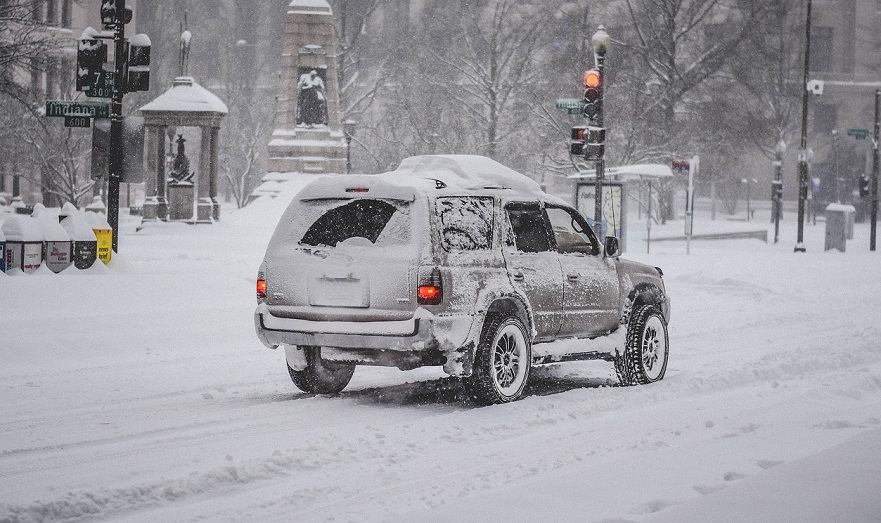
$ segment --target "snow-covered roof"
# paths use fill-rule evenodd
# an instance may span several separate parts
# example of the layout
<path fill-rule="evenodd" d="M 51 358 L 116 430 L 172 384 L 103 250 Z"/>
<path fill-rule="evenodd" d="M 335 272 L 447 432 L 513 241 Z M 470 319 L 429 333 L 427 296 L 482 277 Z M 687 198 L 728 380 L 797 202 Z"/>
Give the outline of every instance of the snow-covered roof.
<path fill-rule="evenodd" d="M 228 108 L 218 97 L 200 85 L 192 77 L 177 77 L 171 89 L 139 109 L 143 112 L 196 112 L 203 113 L 228 114 Z"/>
<path fill-rule="evenodd" d="M 462 192 L 467 191 L 510 190 L 510 195 L 526 195 L 547 201 L 560 199 L 543 192 L 538 183 L 526 176 L 486 157 L 467 155 L 434 155 L 410 157 L 404 160 L 396 170 L 376 175 L 338 175 L 322 177 L 306 186 L 296 197 L 300 200 L 346 197 L 373 197 L 412 201 L 418 193 L 430 191 Z"/>
<path fill-rule="evenodd" d="M 505 188 L 536 195 L 543 194 L 539 184 L 530 178 L 487 157 L 472 155 L 427 155 L 411 157 L 403 160 L 396 170 L 385 175 L 395 178 L 405 173 L 417 178 L 433 181 L 438 180 L 447 186 L 467 189 L 490 188 Z"/>
<path fill-rule="evenodd" d="M 289 12 L 295 12 L 313 14 L 331 14 L 332 12 L 331 7 L 326 0 L 292 0 L 289 5 Z"/>

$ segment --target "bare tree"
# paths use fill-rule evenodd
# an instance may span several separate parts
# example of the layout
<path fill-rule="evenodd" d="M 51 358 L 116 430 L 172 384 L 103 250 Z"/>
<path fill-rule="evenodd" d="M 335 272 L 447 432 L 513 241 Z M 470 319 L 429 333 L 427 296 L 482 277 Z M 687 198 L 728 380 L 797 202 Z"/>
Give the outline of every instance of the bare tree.
<path fill-rule="evenodd" d="M 52 61 L 51 52 L 59 47 L 60 39 L 57 32 L 50 31 L 37 14 L 44 6 L 45 0 L 12 0 L 0 4 L 0 94 L 23 102 L 29 98 L 30 84 L 25 80 L 32 72 L 41 71 Z"/>

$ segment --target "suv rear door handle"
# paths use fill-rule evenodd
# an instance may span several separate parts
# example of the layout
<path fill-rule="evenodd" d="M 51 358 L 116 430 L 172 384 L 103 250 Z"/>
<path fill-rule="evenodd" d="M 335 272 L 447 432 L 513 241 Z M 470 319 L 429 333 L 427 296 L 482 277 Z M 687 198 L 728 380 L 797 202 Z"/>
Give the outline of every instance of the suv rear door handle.
<path fill-rule="evenodd" d="M 579 279 L 579 274 L 577 273 L 571 273 L 567 275 L 567 277 L 570 281 L 574 281 Z"/>
<path fill-rule="evenodd" d="M 523 272 L 518 269 L 515 269 L 515 270 L 511 272 L 513 280 L 518 281 L 522 281 L 524 280 L 524 276 Z"/>

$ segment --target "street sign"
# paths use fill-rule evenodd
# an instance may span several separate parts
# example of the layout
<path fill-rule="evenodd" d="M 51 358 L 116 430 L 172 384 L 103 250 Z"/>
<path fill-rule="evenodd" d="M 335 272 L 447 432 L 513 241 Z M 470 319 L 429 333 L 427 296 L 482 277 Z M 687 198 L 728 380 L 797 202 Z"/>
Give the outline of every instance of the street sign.
<path fill-rule="evenodd" d="M 857 139 L 862 140 L 867 139 L 869 133 L 868 129 L 848 129 L 847 134 Z"/>
<path fill-rule="evenodd" d="M 65 127 L 83 128 L 87 128 L 91 127 L 91 116 L 85 114 L 83 115 L 65 115 Z"/>
<path fill-rule="evenodd" d="M 109 118 L 111 113 L 110 108 L 110 104 L 106 102 L 89 101 L 81 102 L 52 100 L 46 100 L 45 113 L 47 117 L 65 117 L 71 115 L 80 116 L 87 115 L 93 118 Z"/>
<path fill-rule="evenodd" d="M 86 93 L 87 97 L 100 98 L 112 98 L 115 77 L 115 73 L 111 71 L 105 71 L 101 70 L 95 77 L 92 83 Z"/>
<path fill-rule="evenodd" d="M 557 99 L 555 104 L 557 109 L 567 110 L 568 114 L 581 114 L 583 110 L 584 105 L 584 101 L 580 99 Z"/>

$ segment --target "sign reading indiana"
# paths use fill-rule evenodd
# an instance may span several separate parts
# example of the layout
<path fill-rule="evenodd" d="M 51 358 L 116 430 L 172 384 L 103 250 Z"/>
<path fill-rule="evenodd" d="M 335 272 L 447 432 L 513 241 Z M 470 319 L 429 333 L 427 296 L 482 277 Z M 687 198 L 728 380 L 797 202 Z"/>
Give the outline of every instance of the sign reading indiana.
<path fill-rule="evenodd" d="M 82 102 L 51 100 L 46 100 L 45 113 L 47 117 L 58 117 L 87 115 L 93 118 L 110 118 L 110 105 L 108 102 L 86 101 Z"/>

